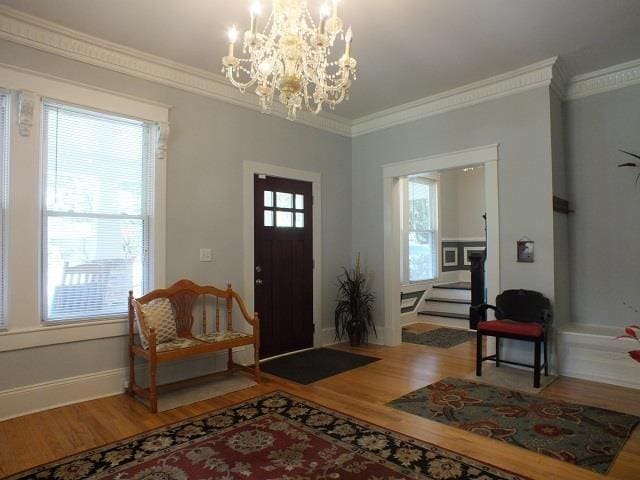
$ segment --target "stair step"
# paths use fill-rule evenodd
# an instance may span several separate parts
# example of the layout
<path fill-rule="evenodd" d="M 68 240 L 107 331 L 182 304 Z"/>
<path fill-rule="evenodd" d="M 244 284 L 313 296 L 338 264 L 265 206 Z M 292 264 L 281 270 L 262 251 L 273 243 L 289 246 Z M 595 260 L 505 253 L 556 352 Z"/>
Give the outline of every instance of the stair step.
<path fill-rule="evenodd" d="M 434 285 L 433 289 L 443 289 L 466 290 L 471 290 L 471 282 L 454 282 L 452 283 L 448 283 L 444 284 Z"/>
<path fill-rule="evenodd" d="M 442 317 L 460 319 L 465 320 L 469 320 L 469 315 L 465 314 L 446 312 L 426 310 L 418 312 L 418 315 L 424 315 Z"/>
<path fill-rule="evenodd" d="M 471 305 L 471 300 L 463 299 L 448 298 L 440 297 L 431 297 L 425 299 L 425 302 L 434 302 L 449 303 L 460 304 Z"/>

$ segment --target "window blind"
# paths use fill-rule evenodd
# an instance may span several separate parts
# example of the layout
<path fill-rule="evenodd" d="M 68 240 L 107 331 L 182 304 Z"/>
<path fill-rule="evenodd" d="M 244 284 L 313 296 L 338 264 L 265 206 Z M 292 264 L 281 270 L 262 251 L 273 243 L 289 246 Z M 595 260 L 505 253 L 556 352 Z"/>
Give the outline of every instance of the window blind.
<path fill-rule="evenodd" d="M 0 92 L 0 270 L 0 328 L 5 327 L 6 323 L 5 305 L 6 305 L 6 243 L 7 232 L 6 227 L 7 197 L 8 158 L 9 132 L 9 120 L 8 95 Z"/>
<path fill-rule="evenodd" d="M 438 223 L 437 194 L 437 182 L 424 178 L 410 178 L 408 184 L 408 237 L 407 241 L 408 263 L 408 280 L 412 282 L 435 279 L 438 275 L 438 244 L 438 236 L 437 227 Z"/>
<path fill-rule="evenodd" d="M 43 185 L 43 298 L 44 320 L 50 322 L 89 320 L 118 316 L 127 312 L 127 295 L 131 288 L 138 296 L 146 289 L 149 273 L 149 224 L 152 211 L 153 165 L 152 161 L 151 124 L 50 102 L 44 102 L 43 148 L 45 163 Z"/>

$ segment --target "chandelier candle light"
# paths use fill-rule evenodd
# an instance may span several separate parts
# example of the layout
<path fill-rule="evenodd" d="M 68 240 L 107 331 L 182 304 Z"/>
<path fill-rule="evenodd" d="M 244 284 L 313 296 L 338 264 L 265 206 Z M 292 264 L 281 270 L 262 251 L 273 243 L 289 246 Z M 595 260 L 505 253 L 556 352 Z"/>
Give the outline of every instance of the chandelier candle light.
<path fill-rule="evenodd" d="M 240 34 L 235 24 L 228 32 L 229 47 L 227 56 L 223 57 L 223 71 L 230 82 L 242 92 L 254 86 L 264 113 L 270 113 L 276 90 L 280 102 L 287 107 L 289 120 L 295 120 L 297 110 L 303 107 L 318 115 L 326 102 L 332 110 L 347 97 L 352 81 L 356 76 L 356 61 L 351 55 L 352 32 L 350 26 L 345 33 L 338 11 L 339 0 L 332 0 L 332 9 L 327 2 L 319 8 L 319 26 L 315 24 L 307 6 L 307 0 L 273 0 L 272 10 L 261 34 L 257 28 L 263 11 L 259 2 L 252 3 L 250 10 L 250 28 L 244 34 L 242 53 L 249 58 L 236 58 L 235 45 Z M 345 40 L 344 54 L 337 60 L 329 61 L 337 37 Z"/>

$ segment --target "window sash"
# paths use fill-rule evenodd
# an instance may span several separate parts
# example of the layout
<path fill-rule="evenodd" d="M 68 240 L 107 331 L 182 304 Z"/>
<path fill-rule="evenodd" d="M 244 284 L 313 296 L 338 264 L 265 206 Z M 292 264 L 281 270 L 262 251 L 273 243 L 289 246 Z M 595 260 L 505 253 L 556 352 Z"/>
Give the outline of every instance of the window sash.
<path fill-rule="evenodd" d="M 10 113 L 9 102 L 9 94 L 0 90 L 0 330 L 7 327 L 6 312 L 7 256 L 7 226 L 8 162 L 9 140 L 9 117 Z"/>
<path fill-rule="evenodd" d="M 152 269 L 150 254 L 151 246 L 151 217 L 153 210 L 154 165 L 151 137 L 153 126 L 149 123 L 48 101 L 44 102 L 42 153 L 43 159 L 42 179 L 43 199 L 41 260 L 42 266 L 42 319 L 45 324 L 56 324 L 121 318 L 127 313 L 126 294 L 138 277 L 140 283 L 135 294 L 141 294 L 149 288 Z M 105 121 L 104 128 L 132 125 L 142 127 L 139 149 L 140 157 L 133 158 L 140 177 L 139 187 L 135 187 L 135 203 L 126 205 L 139 205 L 139 214 L 107 212 L 119 208 L 115 204 L 87 201 L 89 211 L 62 210 L 58 208 L 49 208 L 48 190 L 49 162 L 49 116 L 54 110 L 58 116 L 67 112 L 80 118 L 86 115 L 88 121 L 100 122 Z M 75 263 L 70 269 L 66 261 L 62 271 L 62 280 L 51 284 L 50 231 L 53 225 L 64 226 L 66 221 L 71 221 L 69 236 L 63 239 L 72 244 L 78 232 L 72 222 L 78 221 L 93 232 L 89 248 L 93 253 L 84 264 Z M 122 235 L 123 226 L 137 233 L 132 237 L 140 240 L 135 248 L 137 256 L 127 259 L 126 240 Z M 113 259 L 103 258 L 104 246 L 110 242 L 119 241 L 125 253 Z M 120 235 L 105 233 L 108 224 L 121 225 Z M 68 176 L 73 177 L 77 165 L 71 160 Z M 101 178 L 100 163 L 92 158 L 97 165 L 94 175 Z M 71 143 L 65 147 L 82 147 Z M 108 190 L 100 199 L 107 198 Z M 55 156 L 56 169 L 59 159 Z M 113 179 L 122 181 L 122 176 Z M 57 292 L 61 301 L 55 298 Z M 58 261 L 58 271 L 62 262 Z M 71 251 L 77 246 L 73 245 Z"/>
<path fill-rule="evenodd" d="M 437 280 L 439 273 L 439 228 L 438 185 L 438 181 L 432 179 L 421 177 L 415 178 L 408 178 L 405 183 L 405 190 L 403 195 L 404 203 L 404 216 L 403 225 L 404 229 L 403 238 L 403 270 L 402 275 L 404 283 L 416 283 Z M 412 225 L 411 216 L 411 204 L 410 199 L 411 183 L 418 183 L 428 186 L 429 207 L 428 209 L 429 219 L 427 223 L 431 228 L 419 228 Z M 430 274 L 420 276 L 419 278 L 412 278 L 412 267 L 411 236 L 423 235 L 430 238 Z"/>

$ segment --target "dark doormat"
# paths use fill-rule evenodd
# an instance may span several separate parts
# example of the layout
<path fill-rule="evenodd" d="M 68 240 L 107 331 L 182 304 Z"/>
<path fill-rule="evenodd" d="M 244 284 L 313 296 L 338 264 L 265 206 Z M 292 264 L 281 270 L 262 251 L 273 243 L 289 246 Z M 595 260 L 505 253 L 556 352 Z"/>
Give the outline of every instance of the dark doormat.
<path fill-rule="evenodd" d="M 443 328 L 439 328 L 425 332 L 415 333 L 403 328 L 402 333 L 402 341 L 406 343 L 411 343 L 442 348 L 450 348 L 469 341 L 476 338 L 476 333 L 461 329 Z"/>
<path fill-rule="evenodd" d="M 356 354 L 348 352 L 326 348 L 319 348 L 281 357 L 261 363 L 261 371 L 268 373 L 305 385 L 357 368 L 379 360 L 379 358 Z"/>
<path fill-rule="evenodd" d="M 568 403 L 536 395 L 529 395 L 513 390 L 486 385 L 455 378 L 446 379 L 412 392 L 389 403 L 391 407 L 434 421 L 462 429 L 479 435 L 508 443 L 588 469 L 605 474 L 609 471 L 616 457 L 640 420 L 636 416 L 584 405 Z"/>

